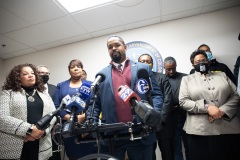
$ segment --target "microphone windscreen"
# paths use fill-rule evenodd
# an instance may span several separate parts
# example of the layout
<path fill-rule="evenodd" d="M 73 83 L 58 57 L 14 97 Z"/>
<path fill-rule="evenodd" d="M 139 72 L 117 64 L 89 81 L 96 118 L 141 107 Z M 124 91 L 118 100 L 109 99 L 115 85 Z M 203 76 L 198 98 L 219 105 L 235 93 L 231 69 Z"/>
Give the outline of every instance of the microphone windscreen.
<path fill-rule="evenodd" d="M 149 88 L 149 90 L 152 90 L 152 84 L 150 80 L 149 74 L 147 70 L 143 68 L 142 68 L 138 70 L 137 75 L 138 79 L 145 79 L 147 81 Z"/>
<path fill-rule="evenodd" d="M 137 75 L 138 79 L 142 79 L 141 78 L 148 80 L 146 79 L 149 79 L 149 75 L 147 70 L 143 68 L 142 68 L 138 70 Z"/>
<path fill-rule="evenodd" d="M 101 80 L 99 81 L 100 83 L 104 81 L 106 77 L 103 73 L 97 73 L 95 77 L 96 78 L 99 76 L 101 76 Z"/>
<path fill-rule="evenodd" d="M 76 110 L 76 114 L 77 114 L 84 110 L 86 106 L 85 100 L 84 102 L 79 96 L 73 96 L 70 103 L 66 106 L 68 110 L 72 111 L 73 107 L 74 107 L 78 108 Z"/>

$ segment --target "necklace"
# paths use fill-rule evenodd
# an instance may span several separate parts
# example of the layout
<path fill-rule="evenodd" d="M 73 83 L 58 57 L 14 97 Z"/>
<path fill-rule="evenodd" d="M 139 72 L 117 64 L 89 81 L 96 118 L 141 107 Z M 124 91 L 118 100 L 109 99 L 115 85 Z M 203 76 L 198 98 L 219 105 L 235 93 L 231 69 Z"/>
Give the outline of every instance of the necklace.
<path fill-rule="evenodd" d="M 30 96 L 26 91 L 25 94 L 29 97 L 27 98 L 30 102 L 34 102 L 35 100 L 33 96 L 35 95 L 36 91 L 36 89 L 34 89 L 33 94 Z"/>

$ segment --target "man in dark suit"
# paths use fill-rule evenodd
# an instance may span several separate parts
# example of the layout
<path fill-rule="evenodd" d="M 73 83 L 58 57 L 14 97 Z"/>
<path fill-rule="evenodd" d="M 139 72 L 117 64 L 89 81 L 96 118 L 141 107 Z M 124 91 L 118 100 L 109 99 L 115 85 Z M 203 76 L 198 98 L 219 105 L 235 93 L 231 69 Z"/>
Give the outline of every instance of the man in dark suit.
<path fill-rule="evenodd" d="M 49 92 L 47 93 L 51 96 L 52 100 L 56 89 L 56 86 L 51 84 L 49 84 L 47 83 L 49 79 L 50 71 L 49 73 L 49 68 L 45 65 L 41 65 L 37 66 L 37 71 L 39 75 L 42 79 L 44 83 L 44 85 L 46 88 L 46 92 Z M 61 160 L 60 153 L 59 149 L 55 142 L 53 141 L 52 140 L 52 144 L 53 156 L 48 160 Z"/>
<path fill-rule="evenodd" d="M 156 133 L 158 141 L 158 145 L 161 152 L 162 160 L 174 160 L 174 141 L 175 121 L 176 121 L 174 108 L 173 107 L 173 96 L 171 86 L 169 82 L 169 77 L 162 73 L 154 72 L 153 73 L 158 84 L 163 94 L 164 98 L 161 115 L 162 121 L 162 129 L 158 132 Z M 152 57 L 148 54 L 144 54 L 140 55 L 138 59 L 138 62 L 149 64 L 150 68 L 154 67 L 153 66 L 153 61 Z M 155 142 L 153 147 L 153 160 L 156 160 L 156 155 L 155 151 L 157 147 L 157 142 Z"/>
<path fill-rule="evenodd" d="M 111 58 L 110 64 L 99 72 L 105 76 L 105 80 L 99 84 L 99 93 L 95 104 L 92 99 L 89 106 L 89 112 L 91 112 L 93 105 L 95 106 L 93 116 L 95 124 L 98 122 L 100 113 L 102 112 L 102 123 L 109 124 L 123 122 L 123 123 L 132 122 L 133 116 L 131 110 L 131 106 L 127 104 L 122 100 L 118 94 L 118 89 L 120 85 L 126 85 L 133 90 L 135 90 L 135 85 L 138 81 L 137 72 L 141 69 L 146 69 L 149 75 L 150 79 L 152 83 L 152 89 L 150 92 L 152 98 L 154 110 L 159 111 L 160 113 L 163 102 L 163 96 L 161 90 L 159 88 L 149 65 L 132 61 L 127 58 L 126 55 L 127 46 L 125 44 L 122 38 L 118 36 L 111 36 L 107 41 L 107 46 L 109 54 Z M 156 135 L 153 133 L 149 133 L 146 137 L 132 141 L 128 138 L 124 139 L 114 139 L 113 142 L 108 145 L 106 141 L 101 144 L 101 153 L 113 153 L 112 155 L 121 160 L 123 160 L 127 151 L 128 158 L 132 160 L 148 160 L 152 159 L 153 144 L 156 140 Z M 147 100 L 146 94 L 140 94 L 140 92 L 135 92 L 140 96 L 142 100 Z M 139 122 L 138 116 L 135 121 Z M 113 146 L 110 148 L 111 144 Z M 126 133 L 128 132 L 126 129 Z"/>

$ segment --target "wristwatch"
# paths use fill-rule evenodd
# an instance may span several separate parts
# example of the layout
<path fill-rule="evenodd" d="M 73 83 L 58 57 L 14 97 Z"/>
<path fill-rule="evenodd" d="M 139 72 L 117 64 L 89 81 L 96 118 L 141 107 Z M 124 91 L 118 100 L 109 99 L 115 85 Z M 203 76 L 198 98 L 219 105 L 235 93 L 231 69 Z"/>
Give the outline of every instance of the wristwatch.
<path fill-rule="evenodd" d="M 208 110 L 209 104 L 205 104 L 204 107 L 205 107 L 207 114 L 208 112 Z"/>
<path fill-rule="evenodd" d="M 29 135 L 32 133 L 33 129 L 33 126 L 35 125 L 32 124 L 29 129 L 28 129 L 26 134 Z"/>

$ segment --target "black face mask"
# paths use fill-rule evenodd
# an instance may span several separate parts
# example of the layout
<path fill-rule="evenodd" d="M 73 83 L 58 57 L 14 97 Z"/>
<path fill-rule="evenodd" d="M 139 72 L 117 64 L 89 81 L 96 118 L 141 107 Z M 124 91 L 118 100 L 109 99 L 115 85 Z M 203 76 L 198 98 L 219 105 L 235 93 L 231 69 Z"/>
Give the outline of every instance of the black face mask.
<path fill-rule="evenodd" d="M 194 69 L 198 72 L 203 73 L 207 73 L 209 71 L 209 67 L 208 63 L 200 63 L 196 65 L 194 65 Z"/>
<path fill-rule="evenodd" d="M 43 78 L 42 79 L 44 83 L 47 83 L 49 79 L 49 75 L 43 75 L 39 77 Z"/>

